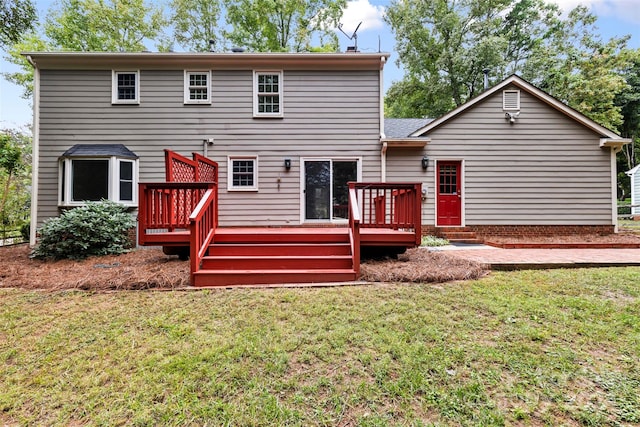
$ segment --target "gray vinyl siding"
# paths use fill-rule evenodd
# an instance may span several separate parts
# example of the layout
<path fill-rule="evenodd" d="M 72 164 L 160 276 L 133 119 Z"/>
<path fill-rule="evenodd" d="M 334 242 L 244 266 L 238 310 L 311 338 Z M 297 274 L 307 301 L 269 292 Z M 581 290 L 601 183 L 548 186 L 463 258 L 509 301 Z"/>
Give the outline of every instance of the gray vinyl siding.
<path fill-rule="evenodd" d="M 640 204 L 640 170 L 636 170 L 634 174 L 632 174 L 630 178 L 631 180 L 631 184 L 632 192 L 631 197 L 632 205 L 636 205 Z M 640 214 L 640 207 L 632 207 L 632 215 L 636 215 Z"/>
<path fill-rule="evenodd" d="M 424 150 L 404 151 L 389 151 L 387 166 L 387 181 L 406 181 L 419 180 L 427 185 L 429 194 L 423 205 L 423 224 L 435 225 L 435 191 L 436 179 L 435 160 L 464 160 L 464 216 L 466 225 L 612 225 L 611 153 L 609 149 L 599 148 L 600 136 L 525 92 L 521 89 L 521 113 L 512 126 L 505 118 L 502 108 L 502 90 L 426 134 L 431 140 Z M 429 169 L 425 172 L 419 167 L 423 153 L 430 158 Z"/>
<path fill-rule="evenodd" d="M 212 71 L 212 105 L 184 105 L 183 70 L 150 71 L 142 69 L 140 73 L 140 105 L 111 105 L 111 70 L 85 71 L 41 70 L 40 135 L 38 221 L 58 215 L 58 157 L 75 143 L 122 143 L 139 156 L 139 182 L 164 182 L 164 147 L 188 156 L 193 152 L 203 153 L 203 139 L 215 138 L 214 146 L 208 147 L 208 156 L 220 164 L 220 225 L 283 225 L 300 223 L 300 158 L 356 157 L 362 159 L 362 176 L 364 180 L 380 181 L 379 120 L 379 72 L 375 70 L 349 71 L 298 71 L 284 70 L 283 118 L 253 118 L 253 70 Z M 257 155 L 259 159 L 259 188 L 257 192 L 227 192 L 227 155 Z M 287 172 L 284 167 L 284 158 L 292 159 L 292 168 Z"/>

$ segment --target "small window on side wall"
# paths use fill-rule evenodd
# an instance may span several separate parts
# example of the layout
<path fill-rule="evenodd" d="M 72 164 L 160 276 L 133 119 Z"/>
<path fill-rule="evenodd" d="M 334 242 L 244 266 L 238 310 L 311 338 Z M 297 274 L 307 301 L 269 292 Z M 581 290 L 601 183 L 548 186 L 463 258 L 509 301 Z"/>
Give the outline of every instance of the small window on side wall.
<path fill-rule="evenodd" d="M 140 102 L 139 71 L 117 71 L 113 70 L 112 87 L 112 104 L 139 104 Z"/>
<path fill-rule="evenodd" d="M 254 71 L 254 117 L 272 117 L 276 118 L 283 117 L 283 75 L 282 71 Z"/>
<path fill-rule="evenodd" d="M 211 104 L 211 71 L 185 71 L 184 78 L 184 104 Z"/>
<path fill-rule="evenodd" d="M 230 156 L 228 160 L 228 191 L 258 191 L 258 161 L 257 157 L 234 156 Z"/>

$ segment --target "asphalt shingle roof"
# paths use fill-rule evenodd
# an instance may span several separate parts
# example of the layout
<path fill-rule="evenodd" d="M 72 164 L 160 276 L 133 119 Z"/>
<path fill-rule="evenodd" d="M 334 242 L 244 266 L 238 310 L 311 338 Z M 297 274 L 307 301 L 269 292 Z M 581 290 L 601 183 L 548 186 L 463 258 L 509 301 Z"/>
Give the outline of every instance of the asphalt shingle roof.
<path fill-rule="evenodd" d="M 137 159 L 139 157 L 122 144 L 76 144 L 63 153 L 62 157 L 112 157 L 112 156 Z"/>
<path fill-rule="evenodd" d="M 384 122 L 385 128 L 385 134 L 387 138 L 405 138 L 417 130 L 425 126 L 434 120 L 430 118 L 408 118 L 404 119 L 390 118 L 385 118 Z"/>

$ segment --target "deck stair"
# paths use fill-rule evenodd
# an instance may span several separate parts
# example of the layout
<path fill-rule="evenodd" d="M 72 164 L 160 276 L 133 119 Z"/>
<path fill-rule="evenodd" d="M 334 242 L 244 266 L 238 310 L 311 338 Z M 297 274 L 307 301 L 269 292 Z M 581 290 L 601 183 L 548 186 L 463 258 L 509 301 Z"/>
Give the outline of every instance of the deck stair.
<path fill-rule="evenodd" d="M 436 231 L 438 236 L 446 239 L 453 243 L 481 244 L 483 241 L 477 237 L 475 232 L 465 227 L 449 227 L 445 228 L 440 228 Z"/>
<path fill-rule="evenodd" d="M 260 284 L 316 283 L 353 281 L 357 279 L 347 228 L 226 228 L 217 230 L 214 240 L 203 259 L 200 270 L 194 275 L 194 286 L 203 287 Z"/>

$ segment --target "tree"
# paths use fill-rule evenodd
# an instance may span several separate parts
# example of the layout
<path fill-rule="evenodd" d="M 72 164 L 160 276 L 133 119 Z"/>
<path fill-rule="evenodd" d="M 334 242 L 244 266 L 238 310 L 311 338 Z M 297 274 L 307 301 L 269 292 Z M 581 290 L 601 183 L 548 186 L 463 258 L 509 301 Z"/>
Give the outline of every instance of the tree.
<path fill-rule="evenodd" d="M 536 46 L 524 68 L 523 77 L 560 100 L 584 114 L 605 127 L 616 131 L 622 123 L 621 108 L 615 104 L 616 96 L 628 87 L 622 74 L 627 67 L 631 58 L 630 53 L 626 48 L 628 37 L 614 38 L 604 42 L 599 39 L 595 25 L 596 19 L 584 6 L 578 6 L 570 12 L 567 19 L 548 32 L 543 42 Z"/>
<path fill-rule="evenodd" d="M 59 9 L 55 9 L 50 12 L 44 26 L 44 33 L 51 41 L 52 47 L 63 50 L 84 51 L 142 51 L 146 49 L 144 41 L 154 39 L 159 35 L 165 24 L 161 9 L 156 6 L 147 5 L 144 0 L 60 0 Z"/>
<path fill-rule="evenodd" d="M 332 29 L 336 27 L 346 5 L 346 0 L 225 0 L 227 23 L 233 28 L 223 34 L 233 45 L 245 47 L 250 51 L 265 52 L 299 52 L 312 50 L 312 44 L 320 45 L 321 50 L 338 50 L 338 37 Z"/>
<path fill-rule="evenodd" d="M 16 43 L 20 40 L 22 35 L 32 29 L 36 18 L 36 10 L 31 0 L 0 0 L 0 47 L 4 48 L 9 45 Z"/>
<path fill-rule="evenodd" d="M 171 10 L 171 22 L 174 28 L 174 38 L 178 44 L 187 50 L 199 52 L 208 51 L 210 47 L 209 42 L 213 41 L 214 46 L 218 44 L 221 40 L 220 31 L 218 25 L 218 21 L 220 14 L 220 3 L 216 0 L 172 0 L 170 4 Z"/>
<path fill-rule="evenodd" d="M 19 132 L 3 129 L 0 133 L 0 181 L 1 185 L 0 206 L 0 217 L 4 239 L 6 228 L 20 228 L 28 219 L 29 184 L 29 154 L 30 138 Z"/>
<path fill-rule="evenodd" d="M 33 68 L 27 59 L 22 54 L 22 52 L 34 52 L 51 50 L 50 45 L 44 41 L 41 37 L 34 33 L 29 33 L 19 42 L 13 45 L 9 50 L 6 59 L 11 62 L 20 66 L 21 71 L 9 73 L 8 72 L 2 73 L 2 76 L 9 81 L 23 88 L 23 92 L 22 97 L 26 99 L 32 98 L 33 90 Z"/>
<path fill-rule="evenodd" d="M 148 6 L 144 0 L 61 0 L 49 12 L 43 27 L 44 34 L 33 32 L 26 34 L 21 41 L 13 45 L 8 52 L 7 60 L 20 66 L 22 72 L 2 73 L 6 79 L 24 87 L 23 97 L 30 98 L 33 88 L 33 70 L 27 59 L 22 56 L 21 52 L 68 50 L 73 51 L 145 51 L 145 42 L 156 39 L 160 34 L 165 24 L 161 9 L 156 6 Z"/>
<path fill-rule="evenodd" d="M 640 48 L 632 53 L 630 64 L 623 74 L 626 81 L 627 88 L 619 94 L 616 99 L 615 104 L 621 108 L 621 113 L 623 117 L 623 124 L 619 127 L 621 136 L 632 139 L 631 143 L 624 146 L 622 150 L 617 157 L 618 183 L 622 190 L 624 195 L 630 194 L 630 178 L 624 173 L 633 168 L 640 163 Z"/>
<path fill-rule="evenodd" d="M 398 1 L 392 3 L 385 18 L 396 34 L 399 61 L 407 70 L 406 81 L 394 84 L 386 103 L 393 114 L 410 114 L 415 117 L 438 116 L 446 112 L 453 106 L 458 106 L 482 92 L 482 69 L 490 69 L 492 83 L 516 73 L 603 125 L 614 130 L 621 124 L 620 108 L 614 104 L 616 95 L 627 87 L 620 73 L 628 62 L 628 54 L 625 49 L 627 38 L 615 38 L 605 42 L 600 41 L 594 24 L 596 19 L 585 7 L 575 8 L 564 20 L 558 7 L 543 0 L 520 0 L 514 3 L 501 0 L 426 0 Z M 411 87 L 413 96 L 406 98 L 394 95 L 402 92 L 403 87 Z M 417 103 L 415 93 L 429 94 L 428 102 Z"/>
<path fill-rule="evenodd" d="M 436 116 L 445 113 L 450 106 L 459 106 L 482 90 L 483 68 L 499 69 L 505 67 L 504 53 L 507 49 L 506 39 L 500 34 L 502 19 L 500 14 L 508 5 L 510 0 L 461 0 L 456 2 L 445 0 L 417 0 L 415 1 L 393 1 L 387 11 L 385 19 L 395 31 L 399 61 L 407 71 L 407 78 L 413 80 L 413 84 L 420 81 L 428 92 L 437 94 L 439 100 L 420 115 Z"/>

